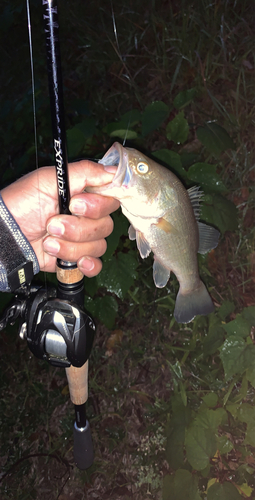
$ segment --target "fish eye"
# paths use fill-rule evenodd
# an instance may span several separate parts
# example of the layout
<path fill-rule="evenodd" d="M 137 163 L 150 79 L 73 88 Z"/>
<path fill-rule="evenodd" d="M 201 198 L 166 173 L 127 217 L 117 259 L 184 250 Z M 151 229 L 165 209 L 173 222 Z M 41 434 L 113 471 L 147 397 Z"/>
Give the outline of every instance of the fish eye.
<path fill-rule="evenodd" d="M 137 165 L 137 168 L 138 172 L 143 173 L 143 174 L 147 173 L 149 169 L 148 164 L 143 162 L 139 162 Z"/>

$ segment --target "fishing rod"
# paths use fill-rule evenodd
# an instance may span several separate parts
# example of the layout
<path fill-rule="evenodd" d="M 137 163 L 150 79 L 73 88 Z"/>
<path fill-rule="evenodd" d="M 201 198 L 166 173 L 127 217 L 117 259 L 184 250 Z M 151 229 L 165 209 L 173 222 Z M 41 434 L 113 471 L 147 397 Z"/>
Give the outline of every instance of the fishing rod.
<path fill-rule="evenodd" d="M 74 317 L 79 313 L 79 328 L 83 327 L 83 332 L 78 335 L 86 338 L 85 354 L 77 350 L 76 354 L 77 358 L 76 362 L 65 368 L 69 386 L 70 396 L 75 408 L 75 420 L 73 432 L 74 438 L 74 456 L 77 466 L 82 469 L 88 468 L 93 462 L 94 457 L 91 433 L 89 423 L 86 417 L 86 403 L 88 396 L 88 359 L 92 346 L 95 328 L 93 321 L 84 311 L 84 276 L 78 268 L 76 263 L 68 262 L 57 259 L 56 273 L 58 282 L 57 295 L 59 302 L 54 305 L 61 308 L 66 300 L 71 305 L 75 304 Z M 58 188 L 59 208 L 60 214 L 72 214 L 69 210 L 70 194 L 65 124 L 64 104 L 61 65 L 57 0 L 42 0 L 44 29 L 46 45 L 48 81 L 51 112 L 54 155 Z M 80 348 L 83 347 L 84 342 L 79 338 Z M 72 320 L 77 322 L 77 316 Z"/>
<path fill-rule="evenodd" d="M 95 326 L 93 320 L 84 310 L 84 278 L 76 263 L 61 260 L 57 258 L 56 274 L 58 283 L 57 288 L 46 288 L 30 285 L 33 275 L 31 262 L 22 263 L 15 271 L 15 279 L 9 280 L 10 291 L 16 293 L 13 301 L 6 309 L 0 321 L 0 331 L 9 323 L 13 324 L 19 318 L 19 333 L 20 337 L 27 340 L 28 347 L 36 357 L 47 360 L 53 366 L 65 368 L 69 386 L 70 397 L 75 409 L 75 419 L 73 431 L 74 443 L 74 457 L 76 465 L 81 469 L 86 469 L 92 465 L 94 458 L 93 446 L 90 426 L 86 416 L 86 402 L 88 398 L 88 359 L 91 351 L 95 333 Z M 47 67 L 52 125 L 53 145 L 58 191 L 59 210 L 60 214 L 70 214 L 69 207 L 70 195 L 64 112 L 64 106 L 60 51 L 57 0 L 42 0 L 44 30 L 46 43 Z M 27 0 L 28 24 L 30 29 L 30 21 L 29 0 Z M 32 48 L 30 44 L 32 80 L 33 84 Z M 24 277 L 22 287 L 18 276 Z M 34 115 L 35 108 L 33 99 Z"/>

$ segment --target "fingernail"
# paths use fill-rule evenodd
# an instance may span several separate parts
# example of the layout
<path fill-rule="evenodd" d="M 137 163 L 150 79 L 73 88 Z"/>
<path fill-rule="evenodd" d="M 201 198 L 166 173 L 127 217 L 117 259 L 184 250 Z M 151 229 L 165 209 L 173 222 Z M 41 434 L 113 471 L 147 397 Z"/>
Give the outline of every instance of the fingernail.
<path fill-rule="evenodd" d="M 65 226 L 60 221 L 54 220 L 48 224 L 47 229 L 48 233 L 54 236 L 61 236 L 64 234 L 65 230 Z"/>
<path fill-rule="evenodd" d="M 104 168 L 105 171 L 109 173 L 115 174 L 117 170 L 118 167 L 116 166 L 111 166 L 105 165 Z"/>
<path fill-rule="evenodd" d="M 60 245 L 55 239 L 51 238 L 47 238 L 43 243 L 43 247 L 46 253 L 47 252 L 49 254 L 54 256 L 57 255 L 60 249 Z"/>
<path fill-rule="evenodd" d="M 85 202 L 80 200 L 72 200 L 69 207 L 70 211 L 75 215 L 85 215 L 87 208 L 87 206 Z"/>
<path fill-rule="evenodd" d="M 93 270 L 93 269 L 95 266 L 93 260 L 88 257 L 83 257 L 79 262 L 79 268 L 84 272 Z"/>

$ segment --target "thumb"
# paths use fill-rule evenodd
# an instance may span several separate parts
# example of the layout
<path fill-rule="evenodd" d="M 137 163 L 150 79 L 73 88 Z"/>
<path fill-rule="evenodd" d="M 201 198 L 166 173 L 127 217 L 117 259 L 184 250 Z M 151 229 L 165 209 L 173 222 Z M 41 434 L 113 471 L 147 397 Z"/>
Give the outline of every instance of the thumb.
<path fill-rule="evenodd" d="M 112 167 L 112 173 L 109 172 L 110 168 L 107 165 L 107 172 L 102 164 L 98 164 L 88 160 L 82 160 L 74 163 L 70 163 L 68 167 L 69 175 L 70 186 L 71 196 L 80 193 L 88 186 L 100 186 L 111 182 L 118 167 Z"/>

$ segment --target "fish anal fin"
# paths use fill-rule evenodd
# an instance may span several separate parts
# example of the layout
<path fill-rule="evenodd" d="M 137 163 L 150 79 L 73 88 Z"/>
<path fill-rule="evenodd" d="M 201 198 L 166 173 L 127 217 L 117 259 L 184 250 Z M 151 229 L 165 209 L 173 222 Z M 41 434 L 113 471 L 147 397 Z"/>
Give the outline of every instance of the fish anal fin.
<path fill-rule="evenodd" d="M 162 217 L 160 218 L 159 218 L 157 223 L 155 225 L 166 233 L 170 233 L 177 234 L 178 232 L 178 231 L 166 218 Z"/>
<path fill-rule="evenodd" d="M 199 245 L 198 252 L 201 254 L 205 254 L 211 250 L 217 247 L 219 239 L 220 233 L 218 230 L 211 226 L 209 226 L 201 222 L 198 222 L 199 236 Z"/>
<path fill-rule="evenodd" d="M 150 253 L 151 251 L 151 249 L 147 241 L 144 236 L 140 231 L 136 231 L 136 240 L 137 246 L 141 256 L 143 259 L 147 257 Z"/>
<path fill-rule="evenodd" d="M 170 270 L 168 269 L 164 266 L 154 257 L 153 272 L 153 277 L 156 287 L 161 288 L 165 287 L 169 279 L 170 275 Z"/>

